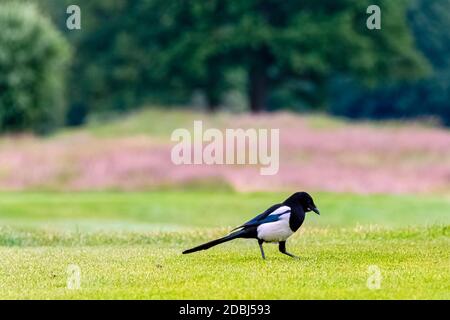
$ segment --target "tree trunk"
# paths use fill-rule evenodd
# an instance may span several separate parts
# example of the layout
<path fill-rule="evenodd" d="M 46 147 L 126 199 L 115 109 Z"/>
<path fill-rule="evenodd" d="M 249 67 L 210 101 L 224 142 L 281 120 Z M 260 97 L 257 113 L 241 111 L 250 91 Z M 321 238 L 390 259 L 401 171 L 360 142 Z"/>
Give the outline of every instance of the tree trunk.
<path fill-rule="evenodd" d="M 219 103 L 215 101 L 208 98 L 207 105 L 207 111 L 210 113 L 214 113 L 218 110 L 219 104 Z"/>
<path fill-rule="evenodd" d="M 250 109 L 252 113 L 258 113 L 266 110 L 267 106 L 268 85 L 267 66 L 263 60 L 258 63 L 256 63 L 250 67 L 249 74 L 248 84 L 249 88 L 249 97 Z"/>
<path fill-rule="evenodd" d="M 207 86 L 206 91 L 207 108 L 208 112 L 213 113 L 217 111 L 219 107 L 220 103 L 220 94 L 219 90 L 212 85 L 211 86 Z"/>
<path fill-rule="evenodd" d="M 223 83 L 222 79 L 223 75 L 219 67 L 221 62 L 214 59 L 207 61 L 208 67 L 207 81 L 205 85 L 205 91 L 207 102 L 207 111 L 213 113 L 217 111 L 220 105 L 223 88 Z"/>

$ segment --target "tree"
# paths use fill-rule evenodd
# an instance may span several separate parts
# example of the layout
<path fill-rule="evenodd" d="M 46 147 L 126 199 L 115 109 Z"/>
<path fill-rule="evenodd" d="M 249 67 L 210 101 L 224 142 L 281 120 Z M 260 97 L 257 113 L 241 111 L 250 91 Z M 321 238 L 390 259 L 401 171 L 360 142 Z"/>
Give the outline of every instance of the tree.
<path fill-rule="evenodd" d="M 267 109 L 268 96 L 276 89 L 298 80 L 312 81 L 322 87 L 325 79 L 336 73 L 348 74 L 372 84 L 383 80 L 418 77 L 427 71 L 426 61 L 415 49 L 406 21 L 406 1 L 376 1 L 382 10 L 383 18 L 382 30 L 369 30 L 366 26 L 366 8 L 374 2 L 367 0 L 360 1 L 338 0 L 320 1 L 310 0 L 300 1 L 254 0 L 238 1 L 204 0 L 178 1 L 173 0 L 170 15 L 170 39 L 160 47 L 164 59 L 160 63 L 173 72 L 167 72 L 188 87 L 198 86 L 205 91 L 211 105 L 215 105 L 217 98 L 227 85 L 224 75 L 228 70 L 235 68 L 245 68 L 247 75 L 249 105 L 252 111 L 257 112 Z"/>
<path fill-rule="evenodd" d="M 0 131 L 20 131 L 31 130 L 38 133 L 46 133 L 62 123 L 64 118 L 64 82 L 66 69 L 69 59 L 70 53 L 68 44 L 62 36 L 54 27 L 49 20 L 44 17 L 38 12 L 37 7 L 29 3 L 6 2 L 2 1 L 0 7 Z"/>
<path fill-rule="evenodd" d="M 245 70 L 247 79 L 247 94 L 251 111 L 256 112 L 268 109 L 268 99 L 275 93 L 290 88 L 299 88 L 301 83 L 313 83 L 319 93 L 325 92 L 326 80 L 336 74 L 348 74 L 372 84 L 386 79 L 413 78 L 422 74 L 426 68 L 426 62 L 415 49 L 405 18 L 406 1 L 377 0 L 322 0 L 283 1 L 275 0 L 207 0 L 144 0 L 140 1 L 80 0 L 79 4 L 83 13 L 83 31 L 76 36 L 69 35 L 78 51 L 74 66 L 77 89 L 73 105 L 98 110 L 126 110 L 156 98 L 168 103 L 184 103 L 197 90 L 203 91 L 208 101 L 209 109 L 214 111 L 220 103 L 225 91 L 234 86 L 226 75 L 237 69 Z M 368 30 L 366 26 L 366 8 L 376 2 L 382 9 L 382 30 Z"/>
<path fill-rule="evenodd" d="M 352 79 L 340 83 L 335 89 L 337 93 L 333 97 L 333 102 L 330 106 L 330 111 L 335 114 L 356 118 L 397 118 L 431 116 L 438 116 L 444 124 L 450 125 L 450 65 L 448 57 L 450 53 L 450 37 L 448 31 L 450 27 L 450 2 L 442 1 L 414 0 L 408 10 L 408 21 L 419 49 L 426 57 L 432 66 L 432 74 L 420 80 L 409 79 L 400 83 L 386 81 L 380 85 L 373 88 L 365 88 Z"/>

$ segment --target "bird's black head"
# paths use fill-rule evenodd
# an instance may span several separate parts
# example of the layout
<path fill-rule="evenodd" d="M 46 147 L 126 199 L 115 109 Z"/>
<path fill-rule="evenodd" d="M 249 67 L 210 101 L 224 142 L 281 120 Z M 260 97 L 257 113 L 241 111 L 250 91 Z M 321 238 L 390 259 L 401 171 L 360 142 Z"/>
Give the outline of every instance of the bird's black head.
<path fill-rule="evenodd" d="M 313 211 L 319 215 L 320 215 L 320 213 L 312 198 L 308 193 L 304 192 L 296 192 L 283 202 L 290 207 L 300 205 L 304 211 L 304 212 L 308 212 Z"/>

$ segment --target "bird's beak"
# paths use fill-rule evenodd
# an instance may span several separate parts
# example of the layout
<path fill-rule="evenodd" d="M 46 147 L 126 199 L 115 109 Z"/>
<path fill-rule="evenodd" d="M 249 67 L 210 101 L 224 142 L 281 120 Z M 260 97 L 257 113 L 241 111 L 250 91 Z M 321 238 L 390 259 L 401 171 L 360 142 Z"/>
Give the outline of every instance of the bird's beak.
<path fill-rule="evenodd" d="M 320 215 L 320 211 L 315 207 L 311 209 L 317 214 Z"/>

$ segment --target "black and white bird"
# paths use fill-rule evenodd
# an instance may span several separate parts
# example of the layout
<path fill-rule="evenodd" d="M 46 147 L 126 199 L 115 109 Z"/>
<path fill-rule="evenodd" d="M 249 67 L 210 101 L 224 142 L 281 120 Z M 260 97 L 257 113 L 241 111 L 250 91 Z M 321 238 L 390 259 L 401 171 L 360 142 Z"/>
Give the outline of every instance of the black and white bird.
<path fill-rule="evenodd" d="M 296 192 L 288 198 L 282 203 L 274 205 L 251 220 L 234 229 L 226 236 L 184 251 L 183 254 L 187 254 L 208 249 L 219 244 L 240 238 L 257 239 L 261 252 L 262 258 L 265 259 L 263 244 L 265 242 L 271 243 L 278 242 L 280 252 L 294 258 L 299 258 L 286 251 L 286 240 L 296 232 L 303 223 L 307 212 L 313 211 L 319 215 L 320 213 L 315 204 L 311 196 L 305 192 Z"/>

